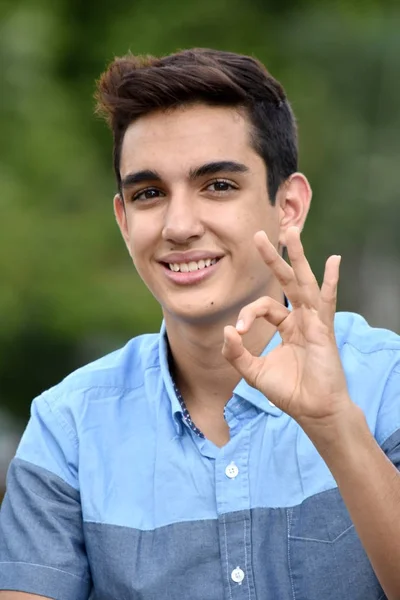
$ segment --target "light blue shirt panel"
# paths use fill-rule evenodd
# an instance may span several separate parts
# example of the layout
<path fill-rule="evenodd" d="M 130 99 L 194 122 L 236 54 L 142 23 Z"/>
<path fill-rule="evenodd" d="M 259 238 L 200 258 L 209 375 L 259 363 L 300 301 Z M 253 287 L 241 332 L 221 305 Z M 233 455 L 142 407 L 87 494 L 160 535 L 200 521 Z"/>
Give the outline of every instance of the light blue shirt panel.
<path fill-rule="evenodd" d="M 159 397 L 150 394 L 160 381 L 159 373 L 150 368 L 146 373 L 146 385 L 128 392 L 109 392 L 107 402 L 88 402 L 85 422 L 91 425 L 80 432 L 80 453 L 82 458 L 79 469 L 82 507 L 84 520 L 136 528 L 146 530 L 179 521 L 211 518 L 215 517 L 215 501 L 213 497 L 214 475 L 212 462 L 203 460 L 196 448 L 195 440 L 189 435 L 178 435 L 170 414 L 170 408 L 165 393 Z"/>
<path fill-rule="evenodd" d="M 289 463 L 295 453 L 295 444 L 289 454 L 282 439 L 283 457 L 275 456 L 276 438 L 281 427 L 272 423 L 272 435 L 264 434 L 268 430 L 267 415 L 254 406 L 261 406 L 274 417 L 283 415 L 282 411 L 270 405 L 263 395 L 243 382 L 238 385 L 227 409 L 228 424 L 236 420 L 240 423 L 242 413 L 250 413 L 247 420 L 225 448 L 207 452 L 211 443 L 194 435 L 182 422 L 180 405 L 176 397 L 168 368 L 166 344 L 163 329 L 160 338 L 160 366 L 152 365 L 145 370 L 143 387 L 114 393 L 109 387 L 106 402 L 102 397 L 97 400 L 98 388 L 86 392 L 88 410 L 95 405 L 95 413 L 84 415 L 83 423 L 90 423 L 90 432 L 81 430 L 79 436 L 82 456 L 90 455 L 89 447 L 98 447 L 98 440 L 104 437 L 103 446 L 92 460 L 79 465 L 84 520 L 130 526 L 147 530 L 177 522 L 215 518 L 224 513 L 252 508 L 248 469 L 268 473 L 270 461 L 276 464 L 281 485 L 273 486 L 273 476 L 268 487 L 263 484 L 263 477 L 255 478 L 256 488 L 265 492 L 256 505 L 267 506 L 284 506 L 289 493 L 293 502 L 301 501 L 301 494 L 291 491 L 296 480 L 291 476 Z M 238 466 L 242 477 L 230 480 L 226 477 L 225 469 L 232 460 Z M 279 336 L 274 336 L 264 353 L 279 344 Z M 116 446 L 114 441 L 122 431 L 127 432 Z M 147 486 L 142 484 L 151 472 L 153 477 Z M 132 467 L 128 478 L 125 468 L 126 463 Z M 101 430 L 107 425 L 107 437 L 101 435 Z M 84 444 L 87 432 L 89 435 L 86 453 Z M 261 469 L 259 463 L 259 452 L 263 453 Z M 291 482 L 290 490 L 285 482 L 289 477 Z M 86 494 L 84 484 L 91 482 Z M 145 353 L 142 347 L 139 353 L 144 358 Z M 288 464 L 287 468 L 282 472 L 282 464 Z M 103 395 L 107 392 L 105 386 L 101 391 Z M 95 439 L 91 439 L 92 432 L 96 432 Z M 159 388 L 163 380 L 164 388 Z M 253 469 L 250 463 L 255 462 Z"/>
<path fill-rule="evenodd" d="M 213 459 L 203 452 L 205 444 L 182 424 L 180 406 L 171 387 L 163 336 L 149 335 L 131 340 L 123 349 L 77 371 L 35 402 L 32 416 L 17 455 L 53 472 L 80 491 L 84 520 L 133 527 L 146 530 L 181 521 L 214 518 L 224 513 L 251 508 L 293 506 L 312 495 L 336 486 L 331 474 L 310 441 L 293 420 L 269 403 L 265 397 L 242 381 L 235 390 L 226 410 L 227 421 L 235 433 L 224 448 L 215 450 Z M 336 335 L 352 399 L 362 407 L 371 429 L 380 443 L 400 427 L 399 377 L 400 339 L 389 331 L 369 328 L 362 317 L 342 312 L 336 316 Z M 225 476 L 225 469 L 233 460 L 243 476 L 231 480 Z M 266 352 L 279 342 L 279 336 L 274 336 Z M 79 453 L 76 445 L 73 440 L 79 440 Z"/>

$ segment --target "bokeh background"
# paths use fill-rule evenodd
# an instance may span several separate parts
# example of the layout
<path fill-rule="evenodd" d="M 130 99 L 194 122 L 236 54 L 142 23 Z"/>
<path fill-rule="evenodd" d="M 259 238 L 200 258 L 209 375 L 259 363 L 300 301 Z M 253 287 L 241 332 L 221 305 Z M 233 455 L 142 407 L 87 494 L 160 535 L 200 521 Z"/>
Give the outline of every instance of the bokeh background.
<path fill-rule="evenodd" d="M 0 61 L 2 76 L 0 100 L 0 491 L 4 483 L 5 471 L 28 418 L 31 399 L 77 367 L 112 350 L 139 333 L 159 330 L 160 310 L 135 274 L 114 222 L 111 201 L 115 188 L 111 165 L 111 137 L 104 124 L 93 116 L 94 82 L 111 58 L 128 52 L 158 54 L 194 46 L 211 47 L 256 55 L 283 82 L 299 121 L 301 168 L 308 176 L 314 189 L 313 207 L 304 232 L 306 251 L 319 278 L 329 253 L 343 254 L 339 309 L 362 312 L 372 324 L 400 331 L 400 208 L 399 204 L 400 128 L 400 2 L 379 0 L 195 0 L 35 0 L 0 0 Z"/>

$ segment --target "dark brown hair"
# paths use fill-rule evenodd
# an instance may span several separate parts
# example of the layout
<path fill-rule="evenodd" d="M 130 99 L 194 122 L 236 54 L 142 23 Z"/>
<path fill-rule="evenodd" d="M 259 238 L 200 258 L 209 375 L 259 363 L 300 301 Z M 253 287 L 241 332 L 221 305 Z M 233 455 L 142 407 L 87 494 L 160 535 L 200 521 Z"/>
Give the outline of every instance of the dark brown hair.
<path fill-rule="evenodd" d="M 271 202 L 275 201 L 276 193 L 281 183 L 297 170 L 297 136 L 295 119 L 282 87 L 258 60 L 244 55 L 207 49 L 193 49 L 179 52 L 162 58 L 128 55 L 114 60 L 98 80 L 96 93 L 97 113 L 105 117 L 113 133 L 114 145 L 114 168 L 120 193 L 120 155 L 124 135 L 129 125 L 138 118 L 153 111 L 167 109 L 198 102 L 211 105 L 244 108 L 252 126 L 251 144 L 265 162 L 268 174 L 268 191 Z"/>

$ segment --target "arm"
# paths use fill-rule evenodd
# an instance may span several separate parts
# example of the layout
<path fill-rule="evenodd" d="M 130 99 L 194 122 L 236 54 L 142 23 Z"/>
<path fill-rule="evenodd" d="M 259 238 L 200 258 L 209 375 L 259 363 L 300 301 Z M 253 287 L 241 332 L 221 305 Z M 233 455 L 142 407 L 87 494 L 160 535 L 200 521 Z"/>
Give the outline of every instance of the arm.
<path fill-rule="evenodd" d="M 353 523 L 376 574 L 389 600 L 400 600 L 400 473 L 379 446 L 370 431 L 363 414 L 357 406 L 353 405 L 346 419 L 337 422 L 337 426 L 323 432 L 313 431 L 309 432 L 309 436 L 334 476 Z"/>

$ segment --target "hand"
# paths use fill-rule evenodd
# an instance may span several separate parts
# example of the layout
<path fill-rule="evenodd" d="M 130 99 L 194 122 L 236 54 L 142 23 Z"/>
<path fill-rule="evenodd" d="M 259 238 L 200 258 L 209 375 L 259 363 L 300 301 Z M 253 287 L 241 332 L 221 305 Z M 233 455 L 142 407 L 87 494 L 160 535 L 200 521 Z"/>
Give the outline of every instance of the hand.
<path fill-rule="evenodd" d="M 225 326 L 223 354 L 249 384 L 259 390 L 274 404 L 295 419 L 304 429 L 314 426 L 316 422 L 326 424 L 353 405 L 349 397 L 345 378 L 334 334 L 334 322 L 339 274 L 340 256 L 330 256 L 326 263 L 323 284 L 320 288 L 305 256 L 298 228 L 292 226 L 287 232 L 287 248 L 291 266 L 283 259 L 262 231 L 255 234 L 255 243 L 266 264 L 278 279 L 286 296 L 293 307 L 291 311 L 279 302 L 269 297 L 263 297 L 243 308 L 240 312 L 236 327 Z M 257 318 L 263 318 L 277 327 L 283 342 L 264 357 L 253 356 L 243 345 L 241 336 L 249 330 Z"/>

